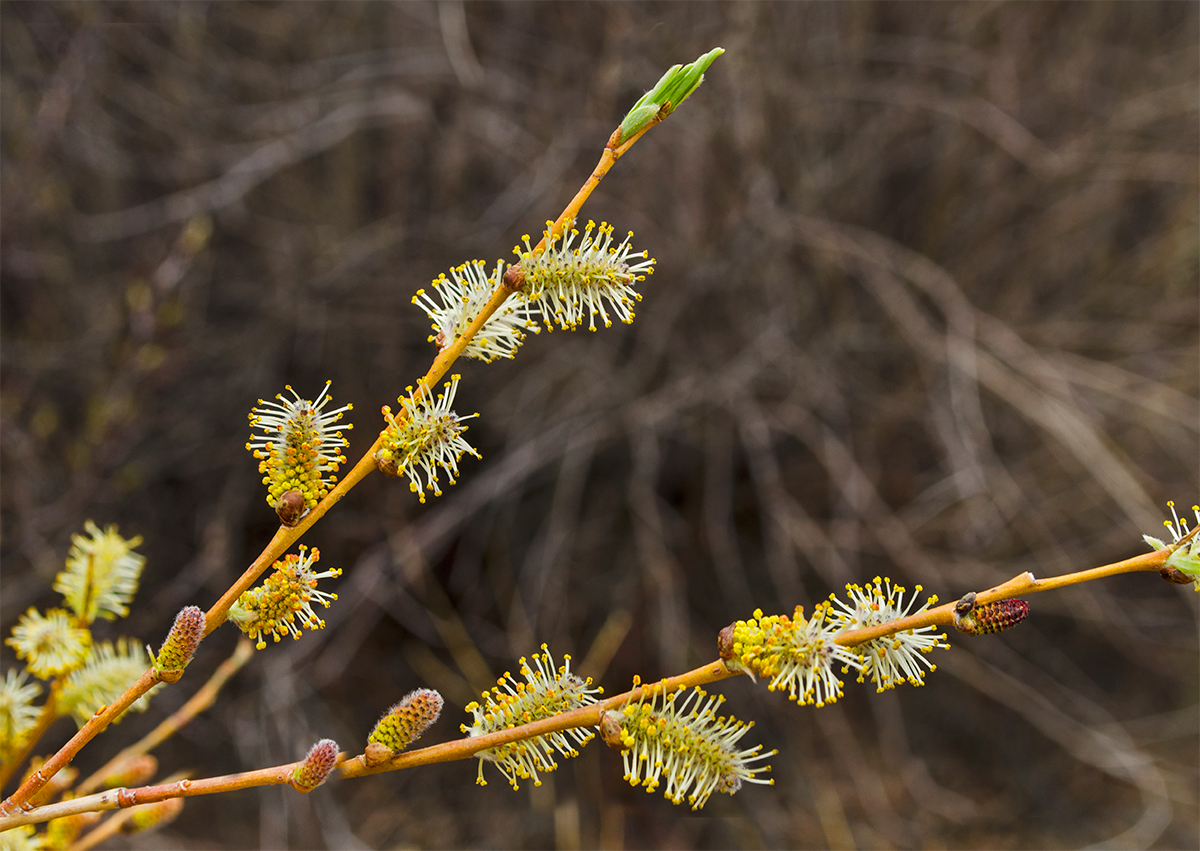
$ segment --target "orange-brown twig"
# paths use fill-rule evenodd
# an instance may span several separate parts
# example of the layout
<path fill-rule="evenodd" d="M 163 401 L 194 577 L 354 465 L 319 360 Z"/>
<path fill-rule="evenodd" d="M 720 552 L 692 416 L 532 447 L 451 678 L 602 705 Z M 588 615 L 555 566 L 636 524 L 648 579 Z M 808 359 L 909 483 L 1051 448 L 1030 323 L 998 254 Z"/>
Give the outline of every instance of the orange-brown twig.
<path fill-rule="evenodd" d="M 12 759 L 0 766 L 0 790 L 6 785 L 18 769 L 23 765 L 37 743 L 54 721 L 60 717 L 57 708 L 57 700 L 63 681 L 59 678 L 54 680 L 48 691 L 47 697 L 35 725 L 29 733 L 24 744 Z"/>
<path fill-rule="evenodd" d="M 1111 564 L 1087 570 L 1039 580 L 1026 572 L 1000 585 L 977 594 L 976 603 L 980 605 L 1025 594 L 1041 592 L 1123 573 L 1159 570 L 1174 549 L 1167 548 Z M 948 625 L 953 623 L 955 603 L 951 602 L 934 608 L 893 621 L 861 629 L 843 631 L 834 639 L 839 645 L 853 646 L 909 629 L 933 625 Z"/>

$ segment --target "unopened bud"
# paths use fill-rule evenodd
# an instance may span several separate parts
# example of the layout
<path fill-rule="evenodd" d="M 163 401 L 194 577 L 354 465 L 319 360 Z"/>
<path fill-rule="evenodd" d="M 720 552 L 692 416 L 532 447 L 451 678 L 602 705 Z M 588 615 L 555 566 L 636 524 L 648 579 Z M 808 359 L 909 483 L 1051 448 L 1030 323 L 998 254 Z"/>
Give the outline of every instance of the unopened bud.
<path fill-rule="evenodd" d="M 103 783 L 106 788 L 112 788 L 144 785 L 158 770 L 158 760 L 152 754 L 143 754 L 131 758 L 119 764 L 111 773 L 104 777 Z"/>
<path fill-rule="evenodd" d="M 126 833 L 137 833 L 157 829 L 173 821 L 183 809 L 184 798 L 178 797 L 132 807 L 130 810 L 131 816 L 122 827 L 122 831 Z"/>
<path fill-rule="evenodd" d="M 696 61 L 685 66 L 675 65 L 666 72 L 654 87 L 636 102 L 622 122 L 615 140 L 610 139 L 609 146 L 615 147 L 646 127 L 662 113 L 664 117 L 674 111 L 703 81 L 705 71 L 717 57 L 724 53 L 724 49 L 718 47 L 699 57 Z"/>
<path fill-rule="evenodd" d="M 443 706 L 443 698 L 437 691 L 429 689 L 417 689 L 407 695 L 390 709 L 379 721 L 369 737 L 369 741 L 384 745 L 393 752 L 400 752 L 421 736 L 423 732 L 438 720 Z"/>
<path fill-rule="evenodd" d="M 307 793 L 323 784 L 337 764 L 339 752 L 338 744 L 330 739 L 323 739 L 312 746 L 305 759 L 294 771 L 289 784 L 299 792 Z"/>
<path fill-rule="evenodd" d="M 157 656 L 151 653 L 151 659 L 161 679 L 167 682 L 176 682 L 192 659 L 204 633 L 206 619 L 203 610 L 194 606 L 187 606 L 179 612 L 167 637 L 164 641 Z"/>
<path fill-rule="evenodd" d="M 281 524 L 286 527 L 294 527 L 308 511 L 303 494 L 298 490 L 293 489 L 285 492 L 278 499 L 275 505 L 275 509 Z"/>
<path fill-rule="evenodd" d="M 372 767 L 379 765 L 391 759 L 395 754 L 390 748 L 379 742 L 370 742 L 366 747 L 364 754 L 364 761 L 367 766 Z"/>
<path fill-rule="evenodd" d="M 1014 626 L 1026 618 L 1029 608 L 1027 600 L 1008 599 L 971 607 L 964 613 L 960 613 L 959 609 L 963 601 L 956 605 L 954 617 L 954 626 L 960 632 L 971 635 L 981 635 L 999 632 Z"/>

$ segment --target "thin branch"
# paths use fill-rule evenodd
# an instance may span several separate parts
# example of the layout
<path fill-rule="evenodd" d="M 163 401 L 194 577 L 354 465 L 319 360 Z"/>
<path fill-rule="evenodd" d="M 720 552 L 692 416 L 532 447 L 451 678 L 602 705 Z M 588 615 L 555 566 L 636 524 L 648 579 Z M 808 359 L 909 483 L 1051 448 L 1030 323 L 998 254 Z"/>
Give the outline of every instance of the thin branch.
<path fill-rule="evenodd" d="M 976 594 L 976 606 L 1027 594 L 1042 592 L 1123 573 L 1159 570 L 1173 551 L 1171 547 L 1103 566 L 1040 580 L 1027 571 L 998 586 Z M 955 601 L 904 618 L 866 628 L 842 631 L 834 640 L 844 646 L 855 646 L 905 630 L 934 625 L 949 625 L 953 623 Z"/>
<path fill-rule="evenodd" d="M 8 815 L 28 806 L 28 801 L 60 770 L 70 763 L 85 744 L 117 718 L 138 699 L 161 681 L 158 671 L 152 668 L 146 672 L 113 704 L 101 707 L 76 734 L 36 771 L 31 774 L 12 795 L 0 805 L 0 817 Z M 0 818 L 1 825 L 5 819 Z"/>
<path fill-rule="evenodd" d="M 56 707 L 58 695 L 62 687 L 62 677 L 54 679 L 48 691 L 47 697 L 37 721 L 29 733 L 25 743 L 14 757 L 0 766 L 0 790 L 4 787 L 25 761 L 46 731 L 60 716 Z"/>
<path fill-rule="evenodd" d="M 90 794 L 121 768 L 122 764 L 149 752 L 185 726 L 198 715 L 213 704 L 218 694 L 230 677 L 244 666 L 254 653 L 254 642 L 244 636 L 239 642 L 233 654 L 221 664 L 206 683 L 180 708 L 139 741 L 121 751 L 106 764 L 81 783 L 76 790 L 77 796 Z"/>
<path fill-rule="evenodd" d="M 113 815 L 94 827 L 87 833 L 75 841 L 68 847 L 67 851 L 87 851 L 120 832 L 125 824 L 135 815 L 132 809 L 126 809 Z M 186 774 L 181 773 L 169 777 L 163 784 L 168 784 L 187 778 Z"/>

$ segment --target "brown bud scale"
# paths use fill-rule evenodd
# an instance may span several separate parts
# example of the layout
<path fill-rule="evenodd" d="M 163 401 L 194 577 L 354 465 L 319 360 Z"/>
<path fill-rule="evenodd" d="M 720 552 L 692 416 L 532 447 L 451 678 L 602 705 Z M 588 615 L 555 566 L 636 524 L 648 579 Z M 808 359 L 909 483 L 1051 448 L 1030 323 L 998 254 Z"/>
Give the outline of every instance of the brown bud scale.
<path fill-rule="evenodd" d="M 1161 578 L 1168 582 L 1175 584 L 1192 584 L 1193 578 L 1174 567 L 1165 565 L 1160 568 L 1160 574 Z"/>
<path fill-rule="evenodd" d="M 365 747 L 364 758 L 364 763 L 369 767 L 373 767 L 383 763 L 391 759 L 395 754 L 390 748 L 379 742 L 371 742 Z"/>
<path fill-rule="evenodd" d="M 516 264 L 508 268 L 504 273 L 502 279 L 504 286 L 511 290 L 516 291 L 521 290 L 524 285 L 525 279 L 525 270 L 521 264 Z"/>
<path fill-rule="evenodd" d="M 735 632 L 735 624 L 730 624 L 721 630 L 718 635 L 718 640 L 717 644 L 720 658 L 725 661 L 731 660 L 734 656 Z"/>
<path fill-rule="evenodd" d="M 304 496 L 300 491 L 293 489 L 287 491 L 280 496 L 275 505 L 275 509 L 281 524 L 286 527 L 294 527 L 303 517 L 307 512 Z"/>
<path fill-rule="evenodd" d="M 627 747 L 622 740 L 622 713 L 617 710 L 607 710 L 602 714 L 598 728 L 601 739 L 612 749 L 620 751 L 626 750 Z"/>
<path fill-rule="evenodd" d="M 374 456 L 377 468 L 383 473 L 390 477 L 398 477 L 401 473 L 399 466 L 391 459 L 382 458 L 378 451 Z"/>

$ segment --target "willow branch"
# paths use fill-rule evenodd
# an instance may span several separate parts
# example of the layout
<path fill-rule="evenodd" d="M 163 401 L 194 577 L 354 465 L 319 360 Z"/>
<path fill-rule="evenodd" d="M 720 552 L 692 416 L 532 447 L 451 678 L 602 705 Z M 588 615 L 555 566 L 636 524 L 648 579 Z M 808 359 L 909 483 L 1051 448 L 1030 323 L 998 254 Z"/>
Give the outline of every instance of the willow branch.
<path fill-rule="evenodd" d="M 364 754 L 338 762 L 341 778 L 352 778 L 425 765 L 468 759 L 485 750 L 573 728 L 598 726 L 603 713 L 661 689 L 674 690 L 708 684 L 741 674 L 728 669 L 719 659 L 688 672 L 653 683 L 649 683 L 583 707 L 545 719 L 475 737 L 468 737 L 401 754 L 378 765 L 368 765 Z M 178 797 L 187 797 L 261 786 L 288 784 L 300 762 L 265 769 L 198 780 L 187 780 L 135 789 L 122 788 L 47 805 L 0 818 L 0 831 L 68 815 L 121 808 Z M 996 587 L 977 593 L 977 604 L 984 604 L 1025 594 L 1047 591 L 1126 573 L 1160 570 L 1175 548 L 1187 541 L 1191 534 L 1173 546 L 1108 565 L 1039 580 L 1027 571 Z M 950 624 L 953 620 L 953 604 L 947 604 L 922 613 L 864 629 L 843 631 L 834 640 L 845 646 L 853 646 L 900 631 L 924 626 Z"/>
<path fill-rule="evenodd" d="M 380 765 L 368 766 L 363 755 L 346 760 L 339 765 L 339 774 L 345 779 L 430 764 L 468 759 L 483 750 L 572 728 L 598 726 L 602 713 L 663 688 L 669 691 L 710 683 L 738 675 L 726 668 L 723 662 L 717 660 L 683 674 L 646 684 L 612 697 L 550 718 L 476 737 L 468 737 L 402 754 Z"/>
<path fill-rule="evenodd" d="M 315 523 L 365 477 L 376 469 L 375 454 L 382 447 L 383 435 L 382 431 L 369 449 L 326 496 L 293 527 L 280 526 L 271 540 L 250 566 L 206 613 L 205 636 L 225 622 L 229 610 L 240 596 Z M 106 727 L 117 715 L 161 681 L 152 667 L 116 703 L 124 708 L 116 712 L 100 711 L 65 745 L 0 806 L 0 818 L 28 805 L 28 801 L 53 775 L 71 762 L 82 747 Z M 430 388 L 443 377 L 485 323 L 515 290 L 502 283 L 470 325 L 454 343 L 439 352 L 426 375 L 419 380 L 419 385 Z M 616 148 L 610 146 L 606 147 L 596 168 L 559 217 L 550 232 L 554 236 L 561 232 L 566 222 L 574 218 L 584 203 L 613 165 L 648 129 L 661 121 L 660 117 Z M 535 254 L 543 251 L 545 239 L 536 247 Z"/>

